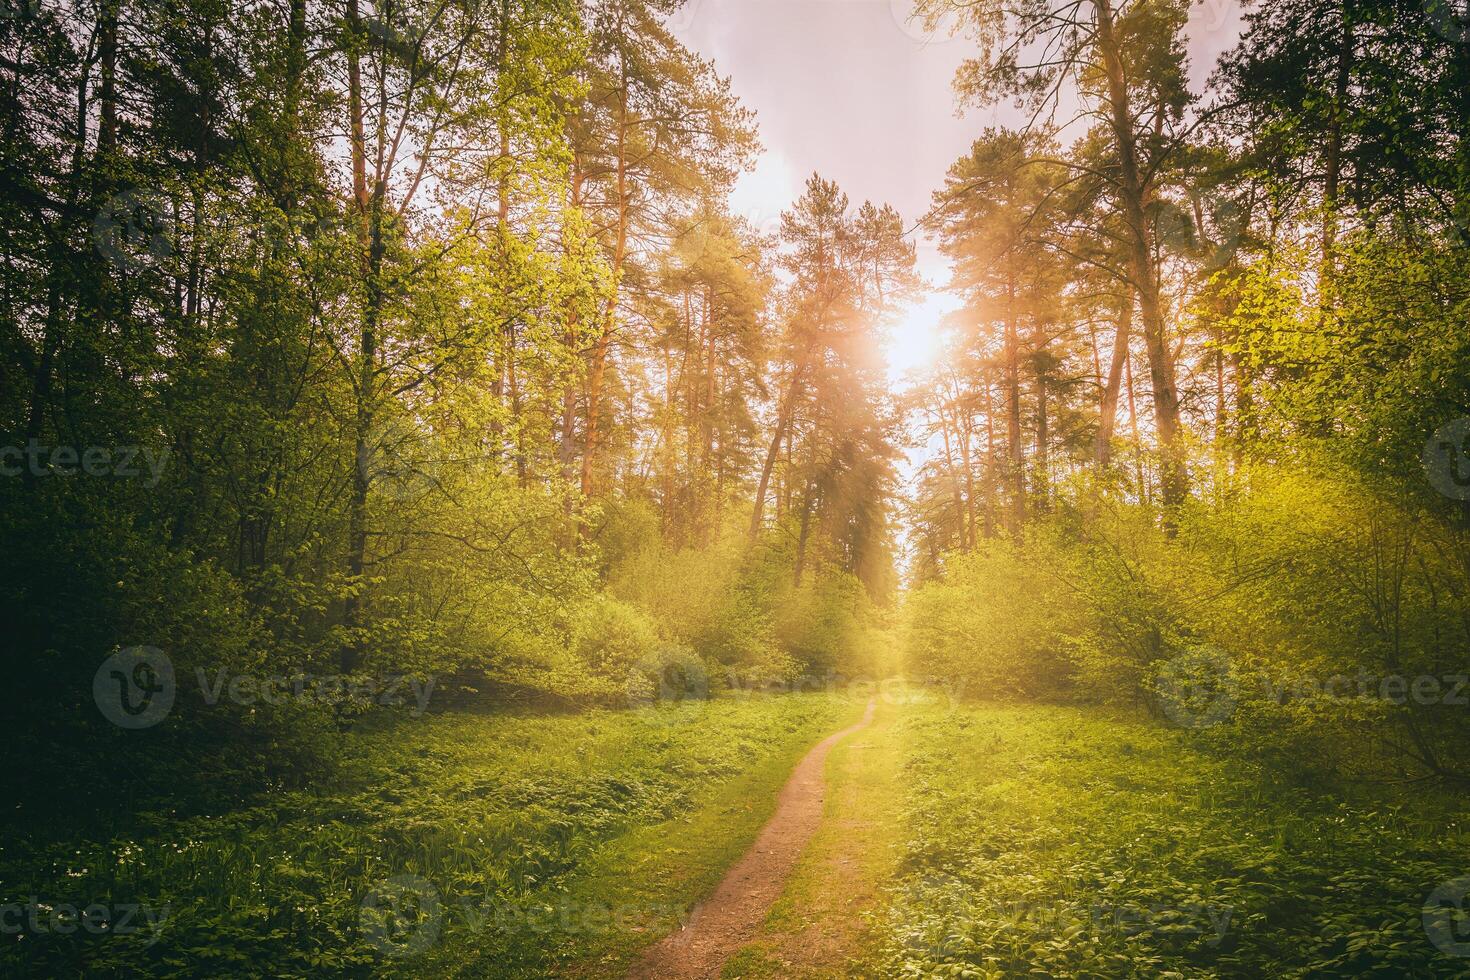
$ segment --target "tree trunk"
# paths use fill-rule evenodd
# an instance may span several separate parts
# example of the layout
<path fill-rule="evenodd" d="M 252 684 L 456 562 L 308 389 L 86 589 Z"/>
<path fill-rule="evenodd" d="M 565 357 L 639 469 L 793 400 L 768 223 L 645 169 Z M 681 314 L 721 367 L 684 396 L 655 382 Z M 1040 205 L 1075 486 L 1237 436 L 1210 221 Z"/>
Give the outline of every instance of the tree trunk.
<path fill-rule="evenodd" d="M 626 140 L 628 127 L 628 80 L 626 58 L 621 63 L 621 86 L 619 96 L 619 119 L 617 143 L 616 177 L 618 202 L 617 219 L 612 268 L 613 293 L 608 299 L 600 335 L 593 351 L 593 362 L 589 377 L 581 477 L 581 491 L 584 497 L 592 495 L 595 458 L 600 436 L 600 420 L 603 384 L 613 336 L 615 332 L 620 280 L 626 254 L 628 231 L 628 216 Z"/>
<path fill-rule="evenodd" d="M 1109 369 L 1102 394 L 1099 416 L 1099 425 L 1095 448 L 1095 459 L 1099 470 L 1106 470 L 1111 464 L 1111 451 L 1124 368 L 1129 352 L 1134 307 L 1131 290 L 1120 308 Z"/>
<path fill-rule="evenodd" d="M 976 547 L 978 534 L 975 506 L 975 494 L 972 449 L 973 424 L 968 412 L 963 415 L 963 422 L 957 407 L 956 414 L 956 423 L 959 430 L 960 452 L 965 484 L 965 518 L 967 530 L 967 546 L 972 550 Z"/>
<path fill-rule="evenodd" d="M 574 463 L 576 456 L 575 426 L 577 403 L 577 386 L 575 377 L 567 377 L 562 394 L 562 408 L 558 448 L 558 461 L 562 479 L 570 486 L 575 473 Z M 568 207 L 574 209 L 581 208 L 582 177 L 578 160 L 574 154 L 569 182 L 568 195 Z M 568 350 L 575 350 L 579 341 L 580 322 L 578 310 L 572 305 L 567 311 L 564 340 Z M 572 498 L 568 497 L 565 508 L 567 516 L 571 516 Z"/>
<path fill-rule="evenodd" d="M 380 245 L 381 229 L 375 195 L 370 199 L 367 185 L 364 113 L 359 55 L 356 46 L 360 31 L 358 0 L 348 0 L 348 23 L 352 36 L 348 51 L 350 143 L 354 206 L 358 219 L 358 235 L 366 296 L 360 330 L 355 399 L 353 474 L 348 504 L 348 548 L 347 569 L 352 591 L 344 600 L 344 625 L 348 635 L 339 655 L 342 672 L 351 674 L 362 658 L 360 631 L 363 618 L 363 577 L 366 565 L 367 507 L 370 485 L 372 447 L 369 443 L 374 419 L 374 401 L 377 324 L 381 296 L 377 281 L 381 256 Z"/>
<path fill-rule="evenodd" d="M 1035 324 L 1033 355 L 1035 359 L 1035 377 L 1037 410 L 1036 457 L 1036 469 L 1037 477 L 1035 490 L 1038 511 L 1044 512 L 1048 509 L 1050 484 L 1049 437 L 1049 390 L 1048 372 L 1045 365 L 1045 353 L 1048 342 L 1046 334 L 1046 322 L 1038 318 Z"/>
<path fill-rule="evenodd" d="M 794 571 L 794 587 L 800 588 L 803 578 L 813 505 L 814 486 L 808 481 L 803 496 L 802 508 Z"/>
<path fill-rule="evenodd" d="M 1134 451 L 1134 462 L 1139 498 L 1146 506 L 1150 501 L 1150 488 L 1147 482 L 1143 461 L 1143 451 L 1138 422 L 1131 358 L 1125 358 L 1125 377 L 1131 434 Z"/>
<path fill-rule="evenodd" d="M 1150 232 L 1145 210 L 1148 191 L 1140 170 L 1135 126 L 1122 56 L 1114 30 L 1113 13 L 1109 0 L 1093 0 L 1097 16 L 1097 42 L 1106 73 L 1112 124 L 1120 165 L 1119 193 L 1125 220 L 1129 228 L 1129 249 L 1131 276 L 1137 296 L 1149 364 L 1161 458 L 1163 505 L 1171 509 L 1182 503 L 1188 491 L 1188 475 L 1181 442 L 1179 403 L 1173 364 L 1167 344 L 1160 287 L 1153 259 Z"/>
<path fill-rule="evenodd" d="M 1004 363 L 1007 409 L 1007 448 L 1008 454 L 1007 481 L 1010 489 L 1009 530 L 1013 538 L 1020 541 L 1026 517 L 1025 453 L 1022 438 L 1022 426 L 1018 330 L 1014 310 L 1014 282 L 1008 284 L 1008 307 L 1004 330 Z"/>
<path fill-rule="evenodd" d="M 796 400 L 807 367 L 808 351 L 797 365 L 778 413 L 777 423 L 762 469 L 755 496 L 749 538 L 751 545 L 757 540 L 761 529 L 765 498 L 769 488 L 770 480 L 783 438 L 790 423 Z"/>
<path fill-rule="evenodd" d="M 965 507 L 961 491 L 957 468 L 952 448 L 949 423 L 943 407 L 942 397 L 938 408 L 943 441 L 944 457 L 949 476 L 953 506 L 955 511 L 955 518 L 959 525 L 961 546 L 971 548 L 968 531 L 965 525 Z"/>
<path fill-rule="evenodd" d="M 1341 10 L 1342 22 L 1334 84 L 1333 100 L 1325 150 L 1324 169 L 1321 286 L 1322 305 L 1325 310 L 1332 304 L 1331 295 L 1336 274 L 1336 246 L 1343 157 L 1343 118 L 1355 57 L 1355 42 L 1348 11 L 1345 4 Z"/>
<path fill-rule="evenodd" d="M 97 155 L 105 157 L 115 148 L 118 129 L 116 87 L 117 41 L 120 0 L 103 0 L 99 12 L 98 35 L 99 87 L 98 99 L 99 123 L 97 143 Z"/>
<path fill-rule="evenodd" d="M 995 537 L 997 524 L 995 499 L 996 493 L 995 465 L 997 454 L 994 415 L 993 380 L 987 376 L 985 380 L 985 404 L 987 447 L 984 484 L 985 502 L 984 533 L 987 540 Z"/>

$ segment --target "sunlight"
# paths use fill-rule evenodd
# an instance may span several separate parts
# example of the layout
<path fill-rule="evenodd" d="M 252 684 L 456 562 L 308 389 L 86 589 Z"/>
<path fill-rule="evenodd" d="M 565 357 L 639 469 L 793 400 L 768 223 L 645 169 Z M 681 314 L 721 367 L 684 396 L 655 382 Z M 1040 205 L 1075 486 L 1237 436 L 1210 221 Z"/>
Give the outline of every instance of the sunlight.
<path fill-rule="evenodd" d="M 736 181 L 729 198 L 729 207 L 733 213 L 746 219 L 757 233 L 768 236 L 776 234 L 780 228 L 780 215 L 800 194 L 801 183 L 789 161 L 780 151 L 767 150 L 760 155 L 754 168 L 741 174 Z"/>
<path fill-rule="evenodd" d="M 960 307 L 960 299 L 949 293 L 936 290 L 925 294 L 922 299 L 911 306 L 904 316 L 889 328 L 886 352 L 890 382 L 897 382 L 911 372 L 932 367 L 937 361 L 943 349 L 944 339 L 942 323 L 947 315 Z"/>

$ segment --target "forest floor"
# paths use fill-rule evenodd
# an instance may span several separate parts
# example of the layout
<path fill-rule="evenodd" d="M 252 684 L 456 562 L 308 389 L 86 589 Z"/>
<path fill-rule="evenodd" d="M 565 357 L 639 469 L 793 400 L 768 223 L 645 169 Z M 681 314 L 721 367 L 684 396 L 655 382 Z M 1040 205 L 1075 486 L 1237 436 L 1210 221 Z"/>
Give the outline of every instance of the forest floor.
<path fill-rule="evenodd" d="M 884 906 L 884 886 L 896 874 L 901 836 L 896 815 L 901 798 L 902 741 L 895 735 L 900 708 L 887 701 L 880 704 L 873 726 L 837 746 L 827 766 L 828 789 L 824 821 L 797 865 L 784 893 L 773 904 L 758 934 L 725 964 L 721 975 L 725 980 L 800 977 L 816 980 L 841 980 L 866 974 L 865 952 L 875 944 L 875 914 Z"/>
<path fill-rule="evenodd" d="M 1198 734 L 1092 709 L 923 700 L 890 691 L 870 710 L 867 700 L 831 694 L 731 697 L 670 707 L 548 716 L 445 714 L 378 732 L 350 733 L 340 778 L 330 786 L 271 794 L 247 810 L 191 819 L 160 812 L 121 836 L 0 843 L 0 877 L 9 892 L 141 906 L 141 931 L 86 937 L 55 930 L 0 944 L 0 975 L 453 977 L 598 980 L 629 975 L 811 980 L 907 976 L 1470 977 L 1470 922 L 1463 911 L 1424 912 L 1427 895 L 1461 902 L 1470 829 L 1462 796 L 1419 786 L 1287 786 L 1258 765 L 1214 753 Z M 667 936 L 719 927 L 717 941 L 670 973 L 647 969 Z M 752 867 L 756 888 L 738 884 Z"/>
<path fill-rule="evenodd" d="M 1309 787 L 1283 785 L 1256 764 L 1211 753 L 1196 735 L 1096 710 L 1027 705 L 957 704 L 932 697 L 884 700 L 871 726 L 838 744 L 827 761 L 824 818 L 752 936 L 750 905 L 768 902 L 769 887 L 755 890 L 735 927 L 683 959 L 634 977 L 824 980 L 849 977 L 1010 976 L 1208 977 L 1299 976 L 1470 977 L 1465 911 L 1425 912 L 1427 898 L 1460 883 L 1470 838 L 1461 797 L 1433 790 L 1355 784 Z M 740 878 L 749 853 L 720 889 Z"/>

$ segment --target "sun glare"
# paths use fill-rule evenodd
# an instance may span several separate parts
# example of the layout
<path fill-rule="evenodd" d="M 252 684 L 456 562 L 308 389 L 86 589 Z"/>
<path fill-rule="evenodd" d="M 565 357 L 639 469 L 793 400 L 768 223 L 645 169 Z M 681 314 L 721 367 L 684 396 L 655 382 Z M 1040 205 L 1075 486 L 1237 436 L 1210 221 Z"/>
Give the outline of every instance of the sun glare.
<path fill-rule="evenodd" d="M 935 291 L 927 294 L 889 329 L 887 356 L 890 380 L 897 381 L 913 371 L 927 369 L 936 363 L 943 350 L 943 321 L 946 315 L 959 307 L 959 300 L 950 293 Z"/>

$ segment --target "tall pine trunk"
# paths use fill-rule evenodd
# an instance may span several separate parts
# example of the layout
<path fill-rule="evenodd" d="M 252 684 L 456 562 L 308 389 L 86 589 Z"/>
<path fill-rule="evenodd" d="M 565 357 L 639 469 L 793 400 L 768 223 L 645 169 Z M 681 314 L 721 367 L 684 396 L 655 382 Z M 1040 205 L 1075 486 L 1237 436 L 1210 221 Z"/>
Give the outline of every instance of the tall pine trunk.
<path fill-rule="evenodd" d="M 1109 368 L 1102 392 L 1099 413 L 1099 423 L 1095 446 L 1095 460 L 1100 470 L 1106 470 L 1111 464 L 1112 443 L 1116 429 L 1117 416 L 1125 362 L 1128 356 L 1134 311 L 1132 293 L 1129 289 L 1120 307 Z"/>
<path fill-rule="evenodd" d="M 1098 46 L 1106 74 L 1113 132 L 1119 161 L 1118 192 L 1127 228 L 1130 273 L 1137 296 L 1149 366 L 1161 460 L 1162 502 L 1167 510 L 1179 506 L 1188 492 L 1189 482 L 1181 431 L 1179 406 L 1174 367 L 1167 342 L 1161 291 L 1153 258 L 1150 229 L 1146 214 L 1148 189 L 1141 171 L 1135 126 L 1121 49 L 1115 32 L 1114 13 L 1108 0 L 1094 0 Z"/>

